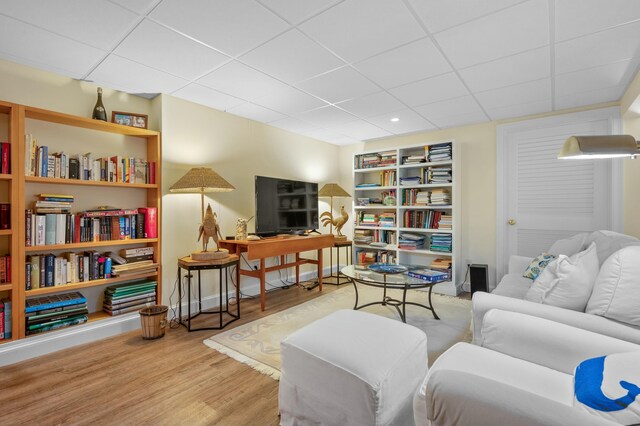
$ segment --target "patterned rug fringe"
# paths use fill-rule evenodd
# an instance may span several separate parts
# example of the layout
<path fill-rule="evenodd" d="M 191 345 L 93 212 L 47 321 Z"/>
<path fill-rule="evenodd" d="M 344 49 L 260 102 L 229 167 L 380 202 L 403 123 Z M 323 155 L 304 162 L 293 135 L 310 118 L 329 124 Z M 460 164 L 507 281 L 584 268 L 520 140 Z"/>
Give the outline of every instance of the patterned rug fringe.
<path fill-rule="evenodd" d="M 276 369 L 240 353 L 234 350 L 209 339 L 205 339 L 204 343 L 211 348 L 232 358 L 239 362 L 247 365 L 259 372 L 276 380 L 280 380 L 280 371 Z"/>

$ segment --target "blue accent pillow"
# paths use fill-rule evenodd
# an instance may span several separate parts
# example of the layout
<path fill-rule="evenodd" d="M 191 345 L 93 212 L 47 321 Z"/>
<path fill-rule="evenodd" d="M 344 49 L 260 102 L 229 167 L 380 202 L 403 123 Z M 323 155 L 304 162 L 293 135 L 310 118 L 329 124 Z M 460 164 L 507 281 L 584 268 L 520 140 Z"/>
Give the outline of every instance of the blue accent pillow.
<path fill-rule="evenodd" d="M 551 261 L 555 260 L 557 256 L 552 254 L 546 253 L 542 253 L 531 261 L 529 265 L 525 271 L 522 277 L 529 278 L 535 280 L 540 274 L 548 265 Z"/>
<path fill-rule="evenodd" d="M 574 386 L 575 396 L 573 405 L 576 408 L 621 424 L 628 425 L 640 423 L 640 352 L 629 352 L 609 355 L 585 360 L 576 367 L 574 378 Z"/>

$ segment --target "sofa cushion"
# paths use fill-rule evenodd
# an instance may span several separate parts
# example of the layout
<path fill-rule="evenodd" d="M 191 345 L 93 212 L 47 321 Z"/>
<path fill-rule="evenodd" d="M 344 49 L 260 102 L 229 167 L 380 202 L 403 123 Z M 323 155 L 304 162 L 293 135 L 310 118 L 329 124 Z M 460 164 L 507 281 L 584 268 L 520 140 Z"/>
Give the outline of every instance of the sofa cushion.
<path fill-rule="evenodd" d="M 571 237 L 563 239 L 557 240 L 551 247 L 547 252 L 556 256 L 561 254 L 565 255 L 570 256 L 584 250 L 586 238 L 590 234 L 586 233 L 580 233 Z"/>
<path fill-rule="evenodd" d="M 528 278 L 523 277 L 521 273 L 513 273 L 504 275 L 498 286 L 491 293 L 512 298 L 523 299 L 525 295 L 531 286 L 532 280 Z"/>
<path fill-rule="evenodd" d="M 552 261 L 558 256 L 552 254 L 546 253 L 542 253 L 533 259 L 528 266 L 524 272 L 523 277 L 535 280 L 540 274 L 548 265 Z"/>
<path fill-rule="evenodd" d="M 627 425 L 640 423 L 640 393 L 640 352 L 630 352 L 626 353 L 618 353 L 589 359 L 582 362 L 575 368 L 574 383 L 575 396 L 573 405 L 576 409 L 596 415 L 618 423 Z"/>
<path fill-rule="evenodd" d="M 627 235 L 605 230 L 602 230 L 593 232 L 587 236 L 585 243 L 585 247 L 595 241 L 596 244 L 598 259 L 601 266 L 607 258 L 620 249 L 632 243 L 638 242 L 637 238 Z"/>
<path fill-rule="evenodd" d="M 640 246 L 629 246 L 618 251 L 608 258 L 602 266 L 594 284 L 593 292 L 587 304 L 586 312 L 637 326 L 640 326 Z"/>
<path fill-rule="evenodd" d="M 525 295 L 524 299 L 530 301 L 559 307 L 584 312 L 590 297 L 599 269 L 598 260 L 595 243 L 591 244 L 587 249 L 571 256 L 559 255 L 557 259 L 549 264 L 536 280 L 532 283 L 531 287 Z"/>

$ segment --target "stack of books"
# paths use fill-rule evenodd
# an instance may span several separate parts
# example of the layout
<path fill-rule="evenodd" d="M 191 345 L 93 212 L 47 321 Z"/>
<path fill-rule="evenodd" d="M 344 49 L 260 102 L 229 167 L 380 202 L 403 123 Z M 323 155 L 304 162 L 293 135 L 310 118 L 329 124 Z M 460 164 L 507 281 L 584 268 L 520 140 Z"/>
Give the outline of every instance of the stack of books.
<path fill-rule="evenodd" d="M 438 221 L 437 228 L 439 229 L 448 230 L 452 230 L 452 215 L 441 214 L 439 219 Z"/>
<path fill-rule="evenodd" d="M 127 263 L 120 265 L 114 265 L 112 268 L 112 274 L 119 277 L 131 275 L 146 274 L 150 274 L 156 272 L 159 265 L 158 263 L 154 263 L 153 260 L 145 260 L 131 263 Z"/>
<path fill-rule="evenodd" d="M 157 281 L 141 281 L 143 282 L 132 283 L 110 286 L 105 289 L 104 295 L 103 310 L 113 316 L 123 314 L 129 312 L 136 311 L 154 304 L 156 300 L 156 293 Z"/>
<path fill-rule="evenodd" d="M 451 199 L 449 191 L 446 189 L 435 189 L 430 192 L 430 205 L 451 205 Z"/>
<path fill-rule="evenodd" d="M 358 245 L 367 245 L 373 241 L 373 237 L 370 230 L 355 229 L 354 234 L 354 243 Z"/>
<path fill-rule="evenodd" d="M 430 250 L 432 251 L 445 252 L 450 253 L 452 250 L 452 234 L 446 234 L 436 233 L 431 235 L 430 240 Z"/>
<path fill-rule="evenodd" d="M 449 141 L 448 143 L 437 144 L 426 147 L 428 151 L 427 157 L 429 162 L 447 161 L 452 159 L 452 145 Z"/>
<path fill-rule="evenodd" d="M 412 269 L 407 272 L 407 275 L 411 277 L 420 279 L 429 282 L 434 283 L 446 281 L 448 280 L 448 274 L 429 269 Z"/>
<path fill-rule="evenodd" d="M 143 247 L 129 248 L 120 250 L 120 256 L 125 262 L 123 263 L 132 263 L 147 260 L 153 260 L 154 253 L 154 249 L 153 245 L 148 247 Z"/>
<path fill-rule="evenodd" d="M 398 248 L 408 250 L 415 250 L 424 247 L 425 240 L 425 236 L 421 234 L 405 233 L 400 233 L 398 243 Z"/>
<path fill-rule="evenodd" d="M 38 195 L 39 200 L 34 202 L 34 210 L 36 214 L 45 214 L 50 213 L 65 214 L 70 213 L 74 200 L 74 195 L 54 194 L 49 194 L 43 193 Z"/>
<path fill-rule="evenodd" d="M 354 165 L 356 169 L 371 168 L 390 166 L 397 164 L 397 157 L 395 149 L 394 151 L 388 151 L 384 152 L 359 155 L 355 156 L 355 163 Z"/>
<path fill-rule="evenodd" d="M 377 252 L 373 251 L 360 251 L 356 253 L 357 263 L 360 264 L 366 265 L 367 264 L 372 264 L 377 262 Z"/>
<path fill-rule="evenodd" d="M 452 181 L 452 167 L 429 167 L 426 172 L 426 183 L 432 184 L 451 183 Z"/>
<path fill-rule="evenodd" d="M 378 224 L 379 226 L 388 227 L 393 227 L 395 226 L 396 218 L 396 214 L 393 212 L 386 212 L 381 214 L 380 214 L 378 218 Z"/>
<path fill-rule="evenodd" d="M 71 326 L 84 323 L 88 321 L 88 313 L 86 299 L 80 292 L 70 292 L 27 299 L 25 311 L 26 321 L 26 334 L 30 335 Z"/>
<path fill-rule="evenodd" d="M 451 280 L 452 271 L 451 266 L 452 268 L 452 262 L 450 258 L 436 258 L 430 264 L 429 268 L 436 271 L 447 274 L 447 281 Z"/>
<path fill-rule="evenodd" d="M 358 225 L 371 226 L 376 226 L 378 223 L 378 215 L 371 213 L 361 212 L 359 216 L 359 218 Z"/>
<path fill-rule="evenodd" d="M 409 155 L 411 156 L 407 156 L 403 157 L 402 164 L 417 164 L 426 162 L 426 157 L 423 155 Z"/>
<path fill-rule="evenodd" d="M 422 183 L 420 176 L 409 176 L 407 177 L 401 177 L 400 180 L 400 185 L 403 186 L 409 186 L 418 185 Z"/>

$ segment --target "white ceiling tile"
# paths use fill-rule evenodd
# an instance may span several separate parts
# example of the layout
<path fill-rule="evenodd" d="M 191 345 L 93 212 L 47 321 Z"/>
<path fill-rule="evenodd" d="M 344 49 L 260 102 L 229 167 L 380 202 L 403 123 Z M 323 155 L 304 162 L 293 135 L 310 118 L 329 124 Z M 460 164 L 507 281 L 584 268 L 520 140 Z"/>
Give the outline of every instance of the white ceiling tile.
<path fill-rule="evenodd" d="M 345 63 L 330 52 L 312 41 L 298 30 L 294 29 L 283 34 L 239 58 L 243 62 L 251 66 L 288 83 L 295 83 L 345 65 Z"/>
<path fill-rule="evenodd" d="M 462 96 L 469 93 L 458 77 L 453 73 L 435 77 L 398 87 L 390 90 L 393 95 L 410 106 L 416 106 Z"/>
<path fill-rule="evenodd" d="M 335 103 L 350 99 L 361 97 L 365 95 L 379 91 L 379 88 L 352 68 L 347 66 L 327 73 L 297 84 L 299 88 L 331 103 Z"/>
<path fill-rule="evenodd" d="M 176 0 L 164 0 L 149 16 L 173 28 L 229 55 L 237 55 L 250 49 L 286 30 L 289 26 L 286 22 L 253 0 L 191 0 L 186 6 L 184 1 Z"/>
<path fill-rule="evenodd" d="M 268 124 L 272 126 L 276 127 L 295 133 L 303 134 L 307 132 L 316 131 L 320 128 L 313 124 L 291 117 L 287 117 L 282 119 L 273 121 Z"/>
<path fill-rule="evenodd" d="M 182 79 L 171 75 L 112 54 L 101 63 L 88 77 L 88 79 L 103 83 L 107 86 L 132 93 L 172 93 L 189 82 Z"/>
<path fill-rule="evenodd" d="M 363 118 L 375 116 L 387 113 L 389 112 L 401 110 L 404 106 L 401 102 L 386 92 L 380 92 L 340 103 L 339 106 L 349 112 Z"/>
<path fill-rule="evenodd" d="M 3 14 L 25 21 L 42 28 L 104 50 L 112 48 L 134 25 L 140 19 L 137 15 L 105 0 L 86 1 L 82 0 L 48 1 L 29 0 L 15 1 L 3 0 L 0 4 L 0 9 Z"/>
<path fill-rule="evenodd" d="M 394 134 L 412 133 L 414 132 L 431 130 L 435 128 L 431 123 L 426 120 L 414 111 L 409 109 L 406 109 L 373 117 L 369 118 L 366 120 Z M 391 117 L 400 119 L 398 121 L 392 122 Z"/>
<path fill-rule="evenodd" d="M 540 79 L 550 76 L 550 51 L 548 47 L 544 47 L 538 49 L 510 56 L 500 59 L 461 70 L 460 74 L 462 78 L 473 93 Z"/>
<path fill-rule="evenodd" d="M 555 48 L 556 62 L 556 74 L 560 74 L 586 68 L 602 65 L 635 57 L 640 49 L 640 21 L 630 24 L 556 44 Z"/>
<path fill-rule="evenodd" d="M 507 107 L 514 105 L 533 103 L 543 101 L 550 100 L 552 96 L 551 89 L 551 80 L 548 78 L 539 80 L 487 91 L 475 94 L 476 98 L 487 111 L 490 109 L 494 110 L 498 108 Z"/>
<path fill-rule="evenodd" d="M 186 79 L 192 80 L 230 60 L 230 58 L 173 31 L 148 20 L 144 20 L 114 51 L 118 55 Z"/>
<path fill-rule="evenodd" d="M 163 0 L 108 0 L 113 3 L 117 4 L 130 10 L 136 13 L 143 15 L 147 13 L 156 5 Z"/>
<path fill-rule="evenodd" d="M 442 128 L 446 128 L 462 126 L 490 121 L 483 112 L 473 112 L 464 114 L 448 116 L 443 116 L 436 118 L 432 120 L 438 127 Z"/>
<path fill-rule="evenodd" d="M 332 143 L 336 140 L 341 140 L 346 138 L 346 136 L 340 134 L 326 129 L 320 128 L 315 129 L 311 129 L 302 133 L 305 136 L 315 139 Z"/>
<path fill-rule="evenodd" d="M 441 74 L 451 71 L 451 67 L 430 39 L 425 38 L 400 47 L 365 60 L 353 66 L 359 70 L 365 75 L 386 89 Z"/>
<path fill-rule="evenodd" d="M 555 2 L 556 30 L 556 40 L 561 41 L 598 31 L 625 23 L 640 19 L 640 2 L 636 0 L 562 0 Z"/>
<path fill-rule="evenodd" d="M 327 105 L 327 103 L 317 98 L 307 94 L 295 88 L 287 86 L 283 87 L 255 100 L 254 103 L 287 115 L 291 115 L 304 112 Z"/>
<path fill-rule="evenodd" d="M 476 1 L 454 0 L 445 1 L 439 0 L 409 0 L 410 5 L 414 8 L 429 30 L 434 33 L 459 24 L 481 17 L 507 7 L 514 5 L 524 0 L 488 0 Z"/>
<path fill-rule="evenodd" d="M 331 129 L 336 132 L 343 134 L 359 141 L 363 141 L 366 140 L 391 136 L 393 135 L 389 132 L 363 120 L 353 121 Z"/>
<path fill-rule="evenodd" d="M 245 103 L 237 107 L 231 108 L 228 112 L 231 114 L 237 115 L 257 121 L 267 123 L 287 117 L 284 115 L 279 113 L 255 104 Z"/>
<path fill-rule="evenodd" d="M 7 59 L 66 75 L 75 78 L 80 78 L 105 55 L 104 51 L 74 41 L 4 16 L 0 15 L 0 56 Z"/>
<path fill-rule="evenodd" d="M 441 101 L 413 108 L 414 110 L 424 117 L 430 120 L 435 117 L 459 115 L 464 114 L 482 112 L 481 108 L 472 96 L 463 96 L 463 97 Z"/>
<path fill-rule="evenodd" d="M 342 137 L 333 139 L 329 139 L 326 141 L 335 145 L 342 146 L 354 145 L 352 144 L 360 143 L 361 141 L 357 139 L 345 136 L 346 137 Z"/>
<path fill-rule="evenodd" d="M 275 91 L 282 90 L 288 86 L 264 74 L 238 62 L 232 62 L 217 69 L 205 76 L 199 79 L 198 83 L 236 97 L 243 99 L 252 101 L 257 100 Z"/>
<path fill-rule="evenodd" d="M 526 103 L 504 106 L 498 106 L 490 108 L 485 108 L 492 120 L 499 120 L 537 114 L 551 111 L 552 102 L 550 98 L 547 99 Z"/>
<path fill-rule="evenodd" d="M 262 4 L 276 13 L 281 17 L 291 23 L 296 24 L 344 0 L 258 0 Z"/>
<path fill-rule="evenodd" d="M 322 127 L 333 127 L 348 122 L 353 121 L 358 118 L 338 108 L 331 106 L 327 106 L 296 115 L 296 118 L 303 120 Z"/>
<path fill-rule="evenodd" d="M 422 37 L 425 33 L 401 0 L 372 1 L 368 0 L 350 0 L 339 4 L 302 24 L 299 28 L 347 61 L 354 62 Z"/>
<path fill-rule="evenodd" d="M 547 45 L 549 41 L 549 31 L 548 0 L 531 0 L 490 15 L 444 31 L 434 36 L 442 48 L 445 54 L 457 68 L 463 68 Z"/>
<path fill-rule="evenodd" d="M 556 110 L 562 109 L 573 108 L 588 105 L 619 100 L 626 89 L 626 84 L 618 86 L 603 88 L 576 93 L 563 96 L 557 96 L 555 100 L 555 106 Z"/>
<path fill-rule="evenodd" d="M 631 71 L 635 72 L 635 67 L 630 70 L 630 61 L 624 61 L 588 69 L 564 74 L 556 76 L 555 81 L 555 94 L 559 97 L 597 89 L 617 86 L 622 84 L 626 85 L 631 75 Z"/>
<path fill-rule="evenodd" d="M 219 110 L 225 111 L 245 103 L 245 101 L 225 94 L 198 84 L 192 83 L 172 93 L 173 96 L 187 100 Z"/>

